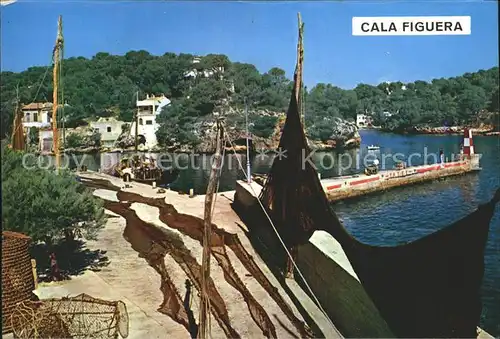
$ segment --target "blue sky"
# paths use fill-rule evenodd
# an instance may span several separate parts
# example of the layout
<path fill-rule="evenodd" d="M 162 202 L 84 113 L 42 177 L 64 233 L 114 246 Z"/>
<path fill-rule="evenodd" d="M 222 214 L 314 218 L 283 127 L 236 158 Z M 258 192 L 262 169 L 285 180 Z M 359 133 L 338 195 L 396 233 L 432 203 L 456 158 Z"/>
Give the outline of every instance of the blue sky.
<path fill-rule="evenodd" d="M 1 8 L 1 70 L 20 71 L 32 66 L 49 64 L 52 47 L 55 39 L 58 14 L 63 15 L 66 57 L 75 56 L 90 57 L 101 51 L 113 54 L 123 54 L 130 50 L 144 49 L 157 56 L 167 52 L 200 54 L 219 53 L 228 55 L 231 60 L 255 64 L 262 73 L 275 66 L 285 69 L 288 76 L 292 77 L 296 55 L 297 27 L 297 11 L 301 12 L 305 27 L 305 56 L 304 79 L 308 87 L 320 82 L 333 84 L 345 88 L 351 88 L 361 82 L 375 84 L 384 81 L 411 81 L 453 76 L 498 66 L 498 5 L 496 1 L 397 1 L 275 2 L 219 2 L 91 1 L 20 1 Z M 468 36 L 394 36 L 368 37 L 351 35 L 351 21 L 353 16 L 416 16 L 421 15 L 471 15 L 472 34 Z"/>

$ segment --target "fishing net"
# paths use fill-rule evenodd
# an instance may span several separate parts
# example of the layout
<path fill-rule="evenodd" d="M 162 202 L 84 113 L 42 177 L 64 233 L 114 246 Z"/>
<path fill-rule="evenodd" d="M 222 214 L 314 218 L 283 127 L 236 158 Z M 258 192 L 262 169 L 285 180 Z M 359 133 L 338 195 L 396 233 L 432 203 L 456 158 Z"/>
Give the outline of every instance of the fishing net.
<path fill-rule="evenodd" d="M 22 125 L 24 115 L 20 107 L 18 107 L 16 112 L 15 113 L 15 117 L 13 126 L 13 130 L 11 138 L 11 143 L 12 147 L 14 150 L 23 151 L 25 150 L 25 141 L 23 123 Z"/>
<path fill-rule="evenodd" d="M 23 234 L 7 231 L 3 231 L 2 234 L 2 333 L 7 333 L 11 331 L 10 320 L 10 316 L 14 310 L 17 303 L 31 299 L 33 290 L 35 289 L 35 285 L 31 260 L 28 250 L 30 245 L 31 239 Z"/>
<path fill-rule="evenodd" d="M 199 265 L 186 248 L 182 241 L 165 230 L 142 221 L 129 206 L 132 203 L 141 203 L 159 208 L 160 220 L 171 227 L 178 230 L 187 236 L 202 243 L 204 225 L 202 219 L 190 215 L 179 213 L 172 204 L 167 204 L 163 198 L 148 198 L 134 193 L 121 191 L 120 188 L 103 179 L 86 179 L 81 182 L 90 187 L 117 191 L 117 197 L 120 202 L 105 201 L 105 207 L 125 218 L 127 222 L 124 232 L 125 239 L 130 242 L 134 250 L 138 251 L 159 274 L 162 278 L 161 289 L 164 295 L 164 301 L 159 311 L 166 314 L 192 332 L 193 322 L 189 321 L 186 310 L 182 309 L 182 300 L 170 278 L 163 261 L 159 259 L 168 254 L 177 262 L 198 289 L 200 285 Z M 234 269 L 226 248 L 230 248 L 247 270 L 260 284 L 277 304 L 295 327 L 302 338 L 313 337 L 312 331 L 304 322 L 297 318 L 288 304 L 258 266 L 254 259 L 245 248 L 236 234 L 229 233 L 213 224 L 210 242 L 212 254 L 224 273 L 224 277 L 227 282 L 240 292 L 247 304 L 251 316 L 266 337 L 276 337 L 276 330 L 269 316 L 258 300 L 254 298 Z M 210 295 L 212 305 L 212 312 L 224 331 L 230 338 L 240 336 L 231 326 L 225 305 L 214 285 Z"/>
<path fill-rule="evenodd" d="M 86 294 L 81 294 L 77 296 L 58 299 L 48 299 L 40 301 L 25 301 L 18 304 L 11 316 L 11 324 L 15 338 L 115 338 L 127 338 L 129 322 L 126 306 L 122 301 L 108 301 L 92 297 Z"/>

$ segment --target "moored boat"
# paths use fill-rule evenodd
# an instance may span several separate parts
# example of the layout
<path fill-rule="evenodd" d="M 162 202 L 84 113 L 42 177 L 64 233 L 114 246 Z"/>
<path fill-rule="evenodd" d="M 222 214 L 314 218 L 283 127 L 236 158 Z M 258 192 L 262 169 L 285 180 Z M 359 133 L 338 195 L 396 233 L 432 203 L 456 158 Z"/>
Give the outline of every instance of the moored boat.
<path fill-rule="evenodd" d="M 126 181 L 133 181 L 145 183 L 160 182 L 163 174 L 163 170 L 156 166 L 154 159 L 143 156 L 141 159 L 139 156 L 135 156 L 131 158 L 124 158 L 115 166 L 112 174 L 122 178 Z"/>
<path fill-rule="evenodd" d="M 154 158 L 143 156 L 144 157 L 135 156 L 131 158 L 124 158 L 117 164 L 114 167 L 111 174 L 121 178 L 126 182 L 132 181 L 150 184 L 154 182 L 158 184 L 169 184 L 177 179 L 179 172 L 178 170 L 174 169 L 165 170 L 158 166 Z"/>

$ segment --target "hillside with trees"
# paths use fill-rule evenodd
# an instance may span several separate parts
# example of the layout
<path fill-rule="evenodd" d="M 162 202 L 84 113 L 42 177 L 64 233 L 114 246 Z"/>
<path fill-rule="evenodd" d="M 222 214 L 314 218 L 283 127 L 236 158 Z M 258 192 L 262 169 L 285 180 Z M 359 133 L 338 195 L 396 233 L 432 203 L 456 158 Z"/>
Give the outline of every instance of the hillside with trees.
<path fill-rule="evenodd" d="M 242 114 L 245 101 L 249 108 L 252 133 L 266 139 L 274 132 L 278 118 L 277 113 L 285 112 L 290 97 L 292 81 L 285 76 L 284 70 L 275 67 L 262 74 L 254 65 L 230 61 L 227 56 L 213 54 L 198 58 L 196 64 L 194 55 L 166 53 L 161 56 L 154 56 L 145 51 L 131 51 L 122 56 L 99 53 L 90 59 L 81 57 L 65 59 L 63 69 L 64 101 L 69 105 L 65 108 L 66 126 L 73 127 L 83 124 L 90 119 L 112 115 L 124 121 L 132 121 L 137 91 L 142 98 L 147 93 L 164 94 L 172 100 L 172 104 L 163 112 L 159 121 L 163 124 L 157 135 L 162 146 L 167 146 L 173 142 L 182 143 L 195 143 L 200 141 L 197 128 L 215 112 L 226 115 L 231 110 L 229 122 L 235 126 L 244 127 Z M 307 133 L 310 138 L 323 141 L 334 138 L 339 129 L 339 122 L 347 120 L 353 121 L 359 112 L 373 115 L 376 123 L 388 129 L 401 131 L 418 124 L 426 124 L 434 126 L 472 124 L 477 122 L 478 113 L 482 111 L 498 112 L 498 67 L 488 69 L 447 79 L 435 79 L 430 82 L 420 81 L 404 84 L 400 82 L 384 83 L 377 85 L 359 84 L 356 88 L 347 90 L 328 84 L 319 83 L 304 94 Z M 20 73 L 1 72 L 1 101 L 2 137 L 10 133 L 17 85 L 21 102 L 51 101 L 52 95 L 51 69 L 46 67 L 32 67 Z"/>

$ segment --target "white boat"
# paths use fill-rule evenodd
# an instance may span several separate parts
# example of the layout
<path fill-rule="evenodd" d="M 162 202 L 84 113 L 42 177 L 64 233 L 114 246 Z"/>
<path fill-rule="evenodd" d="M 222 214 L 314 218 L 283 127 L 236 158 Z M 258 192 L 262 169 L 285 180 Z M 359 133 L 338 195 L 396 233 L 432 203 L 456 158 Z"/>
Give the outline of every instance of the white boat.
<path fill-rule="evenodd" d="M 367 149 L 370 150 L 378 150 L 381 148 L 378 146 L 374 145 L 371 145 L 367 146 Z"/>

